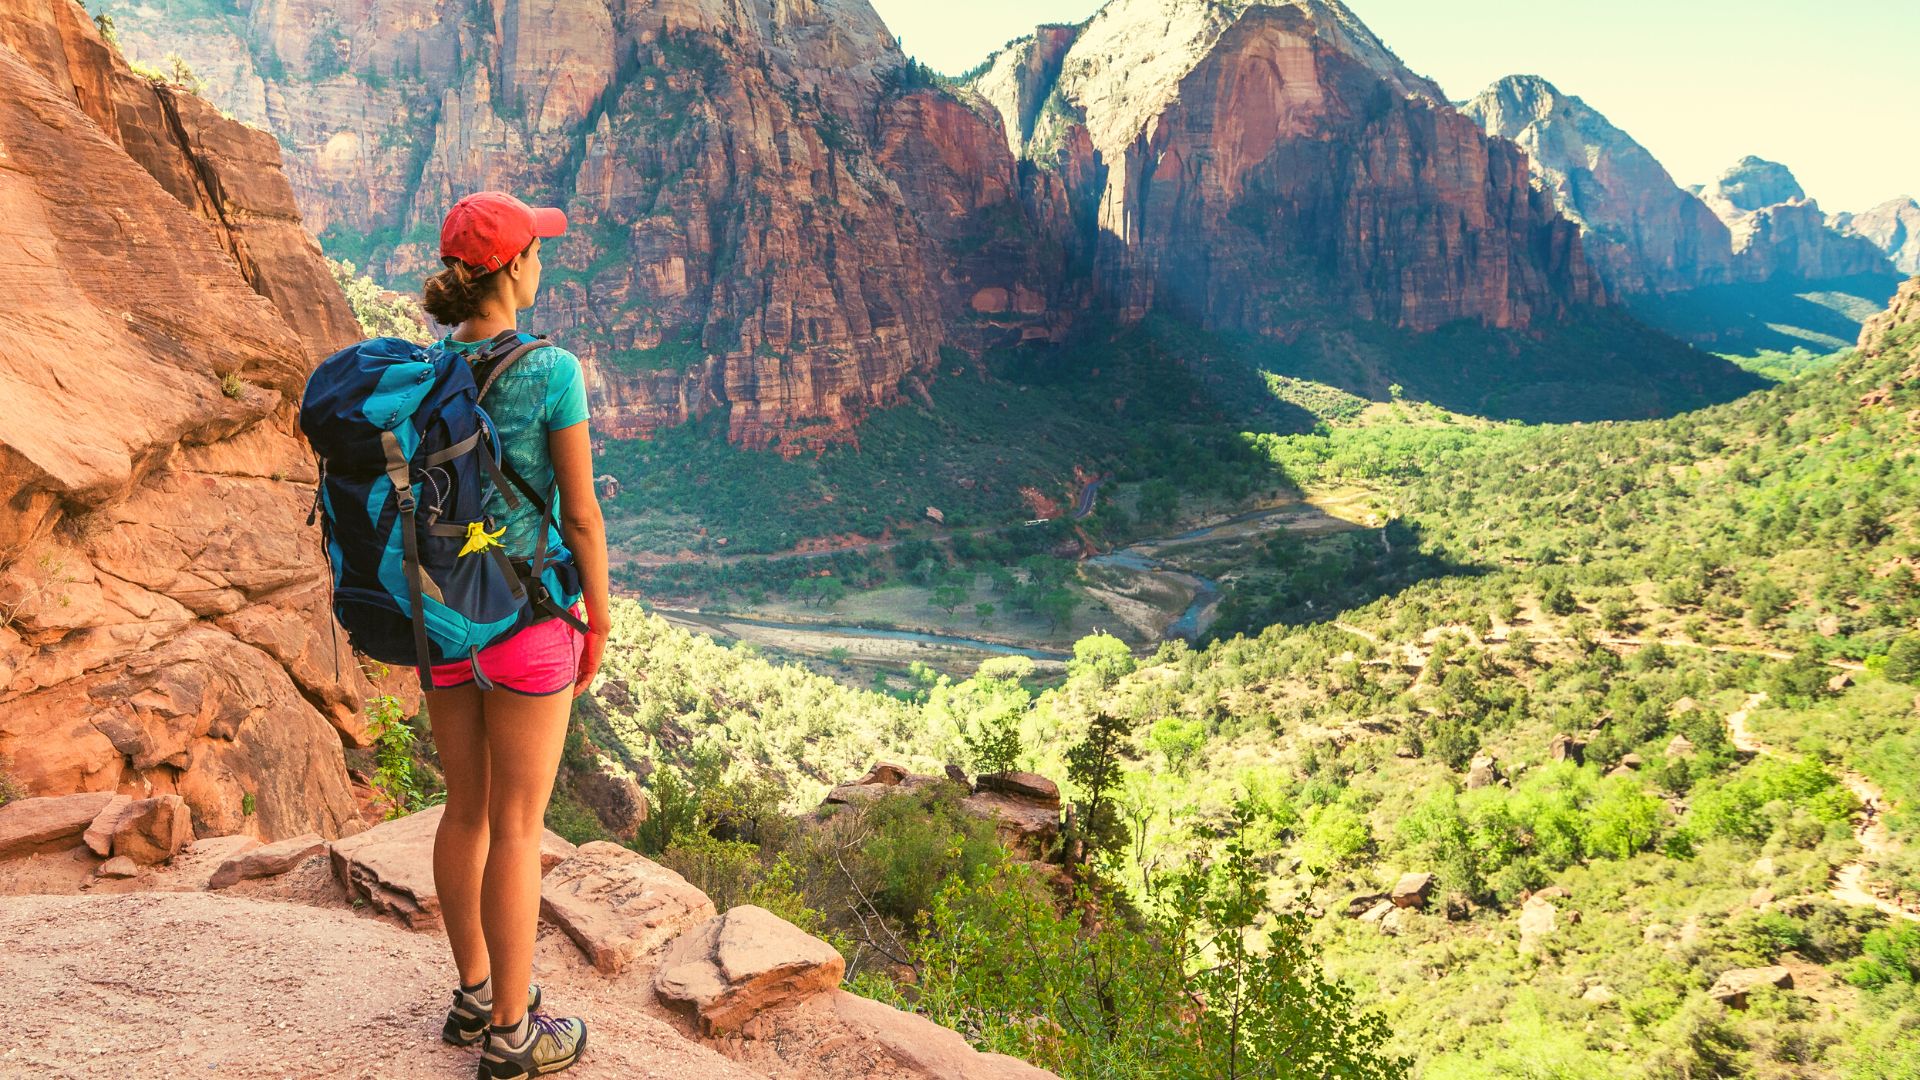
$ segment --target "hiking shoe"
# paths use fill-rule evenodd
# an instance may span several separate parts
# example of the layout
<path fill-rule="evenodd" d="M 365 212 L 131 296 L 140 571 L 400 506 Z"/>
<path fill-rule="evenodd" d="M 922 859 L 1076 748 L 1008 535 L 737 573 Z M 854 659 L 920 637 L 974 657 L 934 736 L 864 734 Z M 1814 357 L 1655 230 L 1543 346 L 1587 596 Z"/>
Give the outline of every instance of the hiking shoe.
<path fill-rule="evenodd" d="M 443 1027 L 442 1040 L 455 1046 L 471 1046 L 479 1044 L 486 1035 L 490 1021 L 490 1004 L 483 1004 L 473 995 L 462 989 L 456 989 L 453 1003 Z M 542 996 L 539 985 L 531 985 L 528 996 L 528 1010 L 532 1011 L 540 1005 Z"/>
<path fill-rule="evenodd" d="M 576 1063 L 586 1044 L 587 1029 L 583 1021 L 575 1017 L 554 1018 L 529 1011 L 519 1026 L 523 1042 L 517 1045 L 511 1044 L 512 1033 L 489 1025 L 484 1051 L 479 1063 L 477 1075 L 480 1080 L 516 1080 L 561 1071 Z"/>

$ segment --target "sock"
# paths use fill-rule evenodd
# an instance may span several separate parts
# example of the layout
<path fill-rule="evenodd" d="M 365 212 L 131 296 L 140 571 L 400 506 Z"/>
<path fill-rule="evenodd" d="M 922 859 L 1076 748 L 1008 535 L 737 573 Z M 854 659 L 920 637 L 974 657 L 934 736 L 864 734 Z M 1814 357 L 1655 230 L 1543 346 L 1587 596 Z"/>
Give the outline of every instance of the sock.
<path fill-rule="evenodd" d="M 490 975 L 472 986 L 460 985 L 461 992 L 475 999 L 482 1008 L 490 1008 L 492 1000 L 491 985 Z"/>
<path fill-rule="evenodd" d="M 530 1039 L 532 1034 L 529 1014 L 524 1013 L 515 1025 L 504 1026 L 495 1024 L 489 1026 L 493 1035 L 507 1046 L 517 1051 L 523 1048 Z"/>

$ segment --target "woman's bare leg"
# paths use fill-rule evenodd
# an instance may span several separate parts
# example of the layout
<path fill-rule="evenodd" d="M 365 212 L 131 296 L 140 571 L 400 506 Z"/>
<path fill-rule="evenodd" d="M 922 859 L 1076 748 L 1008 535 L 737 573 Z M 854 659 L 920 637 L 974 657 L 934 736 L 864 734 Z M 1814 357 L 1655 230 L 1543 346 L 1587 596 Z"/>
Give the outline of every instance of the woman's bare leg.
<path fill-rule="evenodd" d="M 488 811 L 491 844 L 486 859 L 481 905 L 485 942 L 492 961 L 493 987 L 492 1019 L 495 1024 L 514 1024 L 525 1014 L 538 916 L 541 876 L 539 850 L 546 809 L 562 753 L 572 701 L 568 692 L 533 698 L 500 689 L 483 694 L 487 750 L 492 764 Z"/>
<path fill-rule="evenodd" d="M 433 873 L 443 919 L 462 985 L 475 986 L 490 975 L 488 946 L 482 931 L 481 906 L 482 880 L 490 845 L 488 808 L 490 788 L 489 756 L 483 720 L 481 692 L 472 684 L 450 689 L 424 693 L 434 742 L 448 789 L 445 810 L 436 834 L 433 855 Z"/>

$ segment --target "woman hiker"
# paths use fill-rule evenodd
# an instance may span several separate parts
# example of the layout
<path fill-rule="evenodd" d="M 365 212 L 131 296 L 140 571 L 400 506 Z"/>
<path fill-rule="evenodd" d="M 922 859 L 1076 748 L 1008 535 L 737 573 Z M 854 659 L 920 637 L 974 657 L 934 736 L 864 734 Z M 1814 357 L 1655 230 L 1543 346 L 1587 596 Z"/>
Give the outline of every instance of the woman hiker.
<path fill-rule="evenodd" d="M 561 347 L 542 347 L 520 357 L 487 388 L 480 403 L 496 429 L 504 462 L 534 491 L 558 491 L 559 529 L 548 534 L 548 556 L 570 553 L 579 571 L 586 635 L 556 616 L 533 624 L 477 654 L 491 690 L 477 687 L 470 661 L 435 665 L 425 703 L 448 794 L 433 853 L 434 880 L 460 981 L 442 1036 L 456 1045 L 484 1044 L 478 1076 L 500 1080 L 558 1072 L 577 1061 L 587 1039 L 583 1020 L 539 1013 L 540 993 L 530 982 L 541 885 L 540 845 L 545 811 L 555 781 L 573 700 L 585 690 L 598 670 L 609 627 L 608 557 L 591 462 L 587 401 L 580 361 Z M 476 357 L 499 334 L 517 329 L 517 313 L 533 305 L 541 280 L 540 238 L 561 236 L 567 223 L 560 209 L 530 207 L 507 193 L 483 192 L 464 197 L 446 214 L 441 231 L 442 271 L 424 281 L 423 306 L 438 323 L 454 329 L 438 344 L 463 356 Z M 506 527 L 502 541 L 511 559 L 529 560 L 550 520 L 527 498 L 513 507 L 495 491 L 488 512 Z"/>

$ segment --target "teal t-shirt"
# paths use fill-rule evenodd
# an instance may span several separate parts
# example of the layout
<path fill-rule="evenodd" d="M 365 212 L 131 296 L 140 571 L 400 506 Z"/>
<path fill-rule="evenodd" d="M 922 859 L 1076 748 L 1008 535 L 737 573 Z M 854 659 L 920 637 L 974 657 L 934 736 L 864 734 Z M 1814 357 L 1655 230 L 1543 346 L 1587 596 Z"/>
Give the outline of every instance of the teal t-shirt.
<path fill-rule="evenodd" d="M 576 356 L 563 348 L 553 346 L 533 350 L 496 378 L 480 404 L 494 424 L 502 445 L 502 456 L 537 491 L 544 493 L 554 488 L 554 472 L 547 439 L 548 433 L 588 421 L 589 415 L 582 365 Z M 511 557 L 532 558 L 539 525 L 538 511 L 523 498 L 518 509 L 509 509 L 504 497 L 497 490 L 489 498 L 487 514 L 507 529 L 501 541 Z M 486 342 L 458 342 L 449 335 L 439 344 L 465 357 L 476 353 Z M 557 529 L 551 531 L 548 540 L 550 553 L 562 544 Z"/>

